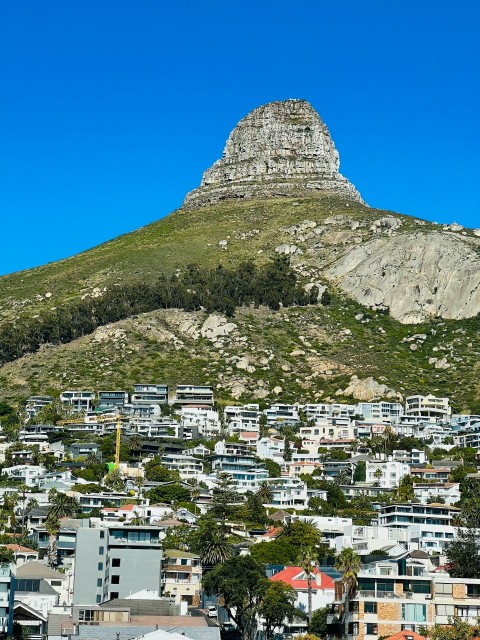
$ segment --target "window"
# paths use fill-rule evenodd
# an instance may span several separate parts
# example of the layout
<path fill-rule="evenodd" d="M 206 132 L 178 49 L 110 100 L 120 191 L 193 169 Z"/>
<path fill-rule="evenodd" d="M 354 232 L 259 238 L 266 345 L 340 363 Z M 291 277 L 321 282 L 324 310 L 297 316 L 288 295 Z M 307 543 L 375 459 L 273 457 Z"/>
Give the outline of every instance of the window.
<path fill-rule="evenodd" d="M 118 575 L 112 575 L 111 579 L 111 583 L 114 584 L 119 584 L 120 580 L 120 576 Z"/>
<path fill-rule="evenodd" d="M 406 620 L 416 622 L 426 622 L 426 605 L 410 603 L 406 604 L 402 604 L 402 620 Z"/>
<path fill-rule="evenodd" d="M 436 615 L 439 616 L 453 617 L 454 615 L 454 605 L 436 605 Z"/>
<path fill-rule="evenodd" d="M 99 562 L 98 565 L 98 571 L 103 571 L 103 562 Z"/>
<path fill-rule="evenodd" d="M 457 608 L 456 615 L 459 617 L 469 617 L 469 607 L 467 606 L 458 606 Z"/>
<path fill-rule="evenodd" d="M 110 595 L 110 599 L 118 599 L 119 596 L 119 592 L 111 592 Z"/>
<path fill-rule="evenodd" d="M 359 631 L 359 624 L 358 622 L 348 623 L 348 634 L 351 635 L 358 635 Z"/>
<path fill-rule="evenodd" d="M 366 635 L 378 635 L 378 627 L 376 623 L 366 623 L 365 627 L 365 631 Z"/>
<path fill-rule="evenodd" d="M 364 613 L 377 614 L 377 602 L 372 602 L 366 601 L 364 604 Z"/>
<path fill-rule="evenodd" d="M 99 555 L 104 555 L 104 546 L 100 546 L 99 549 Z"/>
<path fill-rule="evenodd" d="M 79 610 L 78 614 L 79 618 L 79 621 L 84 621 L 86 622 L 93 621 L 93 614 L 94 614 L 93 610 Z"/>
<path fill-rule="evenodd" d="M 97 581 L 97 587 L 102 587 L 103 582 L 101 578 L 98 578 Z"/>
<path fill-rule="evenodd" d="M 452 596 L 453 594 L 453 585 L 448 583 L 437 583 L 439 584 L 435 584 L 435 594 L 441 596 Z"/>
<path fill-rule="evenodd" d="M 99 604 L 102 602 L 102 597 L 101 595 L 97 595 L 96 598 L 96 603 Z"/>
<path fill-rule="evenodd" d="M 121 562 L 119 558 L 113 558 L 112 561 L 112 567 L 119 567 L 121 566 Z"/>
<path fill-rule="evenodd" d="M 100 531 L 100 538 L 103 539 L 105 538 L 105 533 L 104 531 Z"/>
<path fill-rule="evenodd" d="M 52 587 L 61 587 L 62 583 L 62 581 L 60 580 L 52 580 L 50 583 Z"/>
<path fill-rule="evenodd" d="M 359 608 L 359 604 L 358 601 L 350 601 L 349 604 L 349 612 L 358 612 Z"/>
<path fill-rule="evenodd" d="M 480 595 L 480 585 L 478 584 L 468 584 L 467 587 L 467 596 L 470 597 L 479 597 Z"/>

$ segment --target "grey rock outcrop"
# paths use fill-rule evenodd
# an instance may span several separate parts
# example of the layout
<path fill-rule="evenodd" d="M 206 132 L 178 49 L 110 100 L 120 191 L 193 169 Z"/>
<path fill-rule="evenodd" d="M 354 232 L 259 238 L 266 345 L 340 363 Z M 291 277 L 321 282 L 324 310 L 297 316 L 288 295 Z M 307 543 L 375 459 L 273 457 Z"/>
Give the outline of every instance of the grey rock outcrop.
<path fill-rule="evenodd" d="M 191 208 L 211 204 L 222 200 L 240 198 L 247 199 L 267 197 L 310 194 L 316 191 L 325 191 L 337 194 L 354 201 L 362 202 L 361 196 L 352 184 L 339 173 L 339 155 L 327 128 L 314 108 L 305 100 L 288 100 L 270 103 L 255 109 L 240 121 L 228 138 L 223 155 L 204 175 L 200 187 L 187 194 L 182 207 Z"/>
<path fill-rule="evenodd" d="M 390 237 L 375 238 L 360 246 L 356 246 L 345 254 L 326 272 L 327 276 L 338 283 L 340 287 L 362 304 L 376 308 L 388 307 L 392 316 L 406 324 L 420 323 L 437 316 L 449 319 L 460 319 L 474 316 L 480 312 L 480 255 L 462 238 L 449 233 L 430 232 L 409 232 Z"/>

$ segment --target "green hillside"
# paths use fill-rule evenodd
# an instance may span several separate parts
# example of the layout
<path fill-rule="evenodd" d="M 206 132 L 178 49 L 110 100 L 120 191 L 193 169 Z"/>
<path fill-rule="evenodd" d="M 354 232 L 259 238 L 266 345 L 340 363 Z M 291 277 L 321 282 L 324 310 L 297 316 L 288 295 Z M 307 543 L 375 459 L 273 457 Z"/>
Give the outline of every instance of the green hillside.
<path fill-rule="evenodd" d="M 208 315 L 203 312 L 155 311 L 117 322 L 69 344 L 42 347 L 40 351 L 0 367 L 0 398 L 17 401 L 33 393 L 57 392 L 65 388 L 130 388 L 137 381 L 213 383 L 219 401 L 349 399 L 339 392 L 348 387 L 351 376 L 370 377 L 403 395 L 430 392 L 451 397 L 456 410 L 480 411 L 480 391 L 478 381 L 480 347 L 478 318 L 460 321 L 436 320 L 421 326 L 404 326 L 385 314 L 364 309 L 324 279 L 323 270 L 355 243 L 367 241 L 372 237 L 371 222 L 387 215 L 396 215 L 334 197 L 320 196 L 308 199 L 288 198 L 253 201 L 233 201 L 189 211 L 179 210 L 157 222 L 71 258 L 0 278 L 0 301 L 1 323 L 13 322 L 21 328 L 23 318 L 41 317 L 43 311 L 82 297 L 101 295 L 103 289 L 131 282 L 155 280 L 162 273 L 171 274 L 193 262 L 205 267 L 237 264 L 246 259 L 267 262 L 279 245 L 295 243 L 299 250 L 291 260 L 302 283 L 318 282 L 328 286 L 332 304 L 284 309 L 238 309 L 232 322 L 237 326 L 229 335 L 211 340 L 201 329 Z M 294 234 L 291 227 L 311 220 L 327 229 L 319 239 L 314 233 Z M 401 234 L 419 226 L 412 217 L 402 216 Z M 448 368 L 436 368 L 433 359 L 448 358 Z M 426 233 L 435 226 L 425 223 L 421 229 Z M 360 224 L 353 234 L 352 220 Z"/>

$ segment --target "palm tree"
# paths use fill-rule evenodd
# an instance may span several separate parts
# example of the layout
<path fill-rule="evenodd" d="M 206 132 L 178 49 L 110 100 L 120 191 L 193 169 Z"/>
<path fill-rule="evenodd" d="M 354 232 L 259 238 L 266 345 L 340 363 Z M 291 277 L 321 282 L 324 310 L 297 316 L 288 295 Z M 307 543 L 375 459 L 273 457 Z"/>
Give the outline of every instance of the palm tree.
<path fill-rule="evenodd" d="M 142 440 L 141 436 L 137 433 L 133 434 L 129 437 L 129 443 L 132 453 L 134 452 L 139 453 L 141 449 Z"/>
<path fill-rule="evenodd" d="M 315 550 L 311 547 L 305 547 L 300 554 L 300 564 L 307 579 L 308 605 L 308 611 L 307 615 L 309 624 L 310 626 L 312 611 L 312 578 L 316 564 L 316 555 Z"/>
<path fill-rule="evenodd" d="M 134 516 L 130 519 L 129 524 L 133 525 L 134 526 L 141 526 L 145 524 L 145 518 L 142 516 L 136 511 L 134 511 Z"/>
<path fill-rule="evenodd" d="M 261 498 L 262 502 L 262 504 L 271 504 L 271 503 L 273 499 L 273 491 L 270 485 L 266 482 L 262 482 L 259 487 L 258 494 Z"/>
<path fill-rule="evenodd" d="M 76 499 L 63 493 L 58 492 L 53 495 L 50 506 L 47 513 L 47 519 L 51 517 L 58 519 L 65 517 L 75 517 L 80 511 L 80 506 Z"/>
<path fill-rule="evenodd" d="M 46 519 L 45 526 L 46 530 L 49 535 L 49 540 L 48 544 L 47 553 L 48 562 L 49 566 L 53 567 L 57 566 L 58 562 L 58 553 L 57 542 L 58 536 L 60 529 L 60 523 L 58 518 L 54 516 L 51 516 Z"/>
<path fill-rule="evenodd" d="M 200 544 L 200 553 L 202 565 L 206 568 L 212 568 L 218 564 L 226 561 L 232 554 L 232 546 L 227 542 L 226 538 L 221 530 L 217 528 L 210 531 L 208 536 L 204 537 Z"/>
<path fill-rule="evenodd" d="M 360 556 L 351 548 L 345 546 L 335 560 L 335 567 L 342 575 L 343 592 L 345 596 L 345 600 L 343 612 L 344 618 L 345 619 L 346 614 L 350 600 L 354 597 L 358 588 L 358 573 L 361 568 L 361 563 Z"/>

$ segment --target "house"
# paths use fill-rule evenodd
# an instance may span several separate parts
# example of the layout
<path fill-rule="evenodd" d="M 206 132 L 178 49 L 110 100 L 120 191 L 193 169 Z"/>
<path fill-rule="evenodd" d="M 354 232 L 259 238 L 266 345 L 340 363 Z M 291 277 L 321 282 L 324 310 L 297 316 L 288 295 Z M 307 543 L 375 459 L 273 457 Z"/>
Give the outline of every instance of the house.
<path fill-rule="evenodd" d="M 413 488 L 415 498 L 423 504 L 426 504 L 430 502 L 443 502 L 447 504 L 456 504 L 461 498 L 460 483 L 450 483 L 436 482 L 434 483 L 414 483 Z"/>
<path fill-rule="evenodd" d="M 403 462 L 396 461 L 390 458 L 388 460 L 374 461 L 366 460 L 366 482 L 388 489 L 398 487 L 403 477 L 410 474 L 410 466 Z"/>
<path fill-rule="evenodd" d="M 53 396 L 30 396 L 27 400 L 25 409 L 29 420 L 34 417 L 38 414 L 40 410 L 49 405 L 53 402 Z"/>
<path fill-rule="evenodd" d="M 271 582 L 280 581 L 285 583 L 292 587 L 297 593 L 295 605 L 305 613 L 308 609 L 308 580 L 304 570 L 298 566 L 286 566 L 285 568 L 269 578 Z M 334 600 L 335 591 L 334 586 L 334 580 L 329 576 L 321 571 L 315 566 L 312 572 L 311 586 L 312 592 L 312 611 L 331 605 Z"/>
<path fill-rule="evenodd" d="M 218 412 L 210 408 L 190 406 L 185 406 L 180 409 L 180 426 L 184 429 L 196 428 L 199 435 L 209 438 L 209 437 L 216 436 L 221 433 L 221 425 Z"/>
<path fill-rule="evenodd" d="M 272 494 L 272 499 L 270 503 L 263 505 L 267 508 L 282 509 L 293 507 L 300 510 L 307 509 L 309 498 L 307 484 L 300 479 L 286 476 L 275 478 L 268 478 L 266 482 L 271 490 Z"/>
<path fill-rule="evenodd" d="M 98 399 L 97 408 L 99 409 L 114 408 L 120 410 L 122 410 L 125 404 L 129 403 L 130 395 L 127 391 L 119 390 L 112 391 L 98 391 Z"/>
<path fill-rule="evenodd" d="M 31 465 L 28 464 L 24 465 L 16 465 L 9 467 L 4 467 L 2 470 L 2 475 L 7 475 L 10 479 L 19 481 L 29 487 L 36 486 L 38 478 L 45 473 L 45 467 L 38 465 Z"/>
<path fill-rule="evenodd" d="M 147 384 L 143 383 L 134 384 L 134 391 L 131 398 L 132 404 L 150 407 L 152 405 L 163 405 L 168 403 L 168 385 L 151 383 Z"/>
<path fill-rule="evenodd" d="M 380 526 L 399 527 L 408 527 L 413 524 L 444 525 L 450 526 L 452 522 L 460 513 L 460 509 L 449 505 L 437 504 L 432 503 L 427 505 L 404 503 L 395 503 L 381 508 L 378 515 L 378 523 Z"/>
<path fill-rule="evenodd" d="M 161 465 L 171 471 L 176 471 L 179 473 L 181 480 L 186 480 L 196 478 L 203 473 L 203 469 L 204 467 L 202 461 L 192 456 L 184 455 L 182 451 L 182 454 L 165 454 L 161 456 Z"/>
<path fill-rule="evenodd" d="M 202 571 L 200 557 L 191 553 L 174 549 L 165 549 L 164 553 L 162 581 L 162 594 L 167 594 L 174 598 L 176 603 L 185 602 L 189 605 L 199 606 Z"/>
<path fill-rule="evenodd" d="M 47 615 L 56 605 L 60 604 L 71 605 L 71 587 L 72 577 L 71 573 L 62 573 L 53 569 L 39 561 L 30 561 L 17 568 L 16 573 L 15 600 L 21 600 L 44 615 Z"/>
<path fill-rule="evenodd" d="M 15 543 L 10 543 L 8 544 L 2 545 L 13 552 L 15 557 L 15 564 L 17 568 L 28 562 L 35 560 L 38 560 L 39 552 Z"/>
<path fill-rule="evenodd" d="M 299 408 L 297 405 L 275 404 L 265 410 L 264 413 L 267 419 L 267 425 L 272 427 L 289 426 L 297 425 L 300 421 Z"/>

